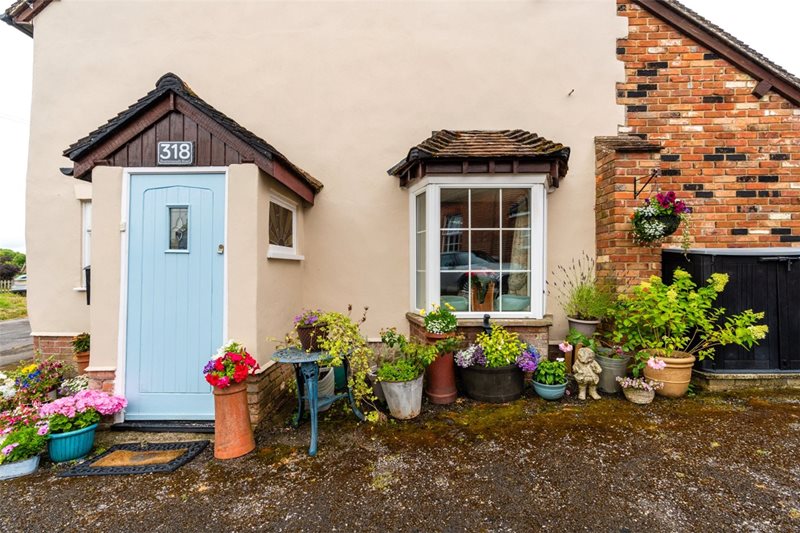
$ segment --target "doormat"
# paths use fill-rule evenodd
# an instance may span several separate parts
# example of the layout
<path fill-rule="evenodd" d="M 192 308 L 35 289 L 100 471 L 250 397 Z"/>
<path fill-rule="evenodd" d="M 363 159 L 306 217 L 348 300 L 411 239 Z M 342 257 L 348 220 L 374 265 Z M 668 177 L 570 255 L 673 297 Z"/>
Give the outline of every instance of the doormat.
<path fill-rule="evenodd" d="M 117 475 L 171 472 L 186 464 L 202 452 L 209 443 L 208 440 L 196 441 L 161 443 L 131 443 L 114 445 L 106 451 L 99 455 L 57 475 L 59 477 L 91 476 L 96 475 Z"/>

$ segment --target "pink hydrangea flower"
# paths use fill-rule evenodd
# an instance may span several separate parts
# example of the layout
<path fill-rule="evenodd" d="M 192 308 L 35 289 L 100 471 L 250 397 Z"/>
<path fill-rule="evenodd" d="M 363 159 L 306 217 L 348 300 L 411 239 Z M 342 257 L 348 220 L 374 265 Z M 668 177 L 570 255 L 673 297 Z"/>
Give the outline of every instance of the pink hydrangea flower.
<path fill-rule="evenodd" d="M 569 352 L 573 350 L 573 347 L 569 342 L 565 341 L 558 345 L 561 352 L 565 353 Z"/>
<path fill-rule="evenodd" d="M 113 396 L 101 391 L 93 390 L 85 390 L 79 392 L 73 396 L 64 397 L 43 405 L 39 409 L 40 416 L 45 417 L 49 417 L 57 414 L 61 414 L 68 418 L 73 418 L 79 413 L 85 412 L 89 410 L 94 410 L 103 415 L 112 415 L 124 409 L 127 405 L 127 400 L 119 396 Z"/>
<path fill-rule="evenodd" d="M 647 365 L 654 370 L 661 370 L 666 368 L 667 364 L 663 359 L 659 359 L 654 357 L 648 358 Z"/>

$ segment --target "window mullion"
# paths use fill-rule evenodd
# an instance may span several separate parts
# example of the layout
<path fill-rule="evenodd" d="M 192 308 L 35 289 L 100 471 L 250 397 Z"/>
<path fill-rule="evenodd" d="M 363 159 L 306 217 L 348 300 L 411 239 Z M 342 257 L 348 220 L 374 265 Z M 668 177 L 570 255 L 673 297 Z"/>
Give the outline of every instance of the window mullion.
<path fill-rule="evenodd" d="M 442 232 L 440 216 L 440 187 L 432 185 L 428 187 L 428 199 L 426 207 L 427 226 L 426 239 L 426 266 L 427 286 L 425 308 L 427 309 L 435 300 L 437 304 L 440 300 L 440 271 L 441 261 L 439 251 L 439 244 Z"/>

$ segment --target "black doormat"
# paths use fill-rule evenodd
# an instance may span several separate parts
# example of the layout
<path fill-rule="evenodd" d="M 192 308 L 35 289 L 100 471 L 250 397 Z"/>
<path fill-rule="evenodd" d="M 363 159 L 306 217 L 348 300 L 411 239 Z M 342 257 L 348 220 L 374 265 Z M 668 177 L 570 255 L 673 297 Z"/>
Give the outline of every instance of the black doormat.
<path fill-rule="evenodd" d="M 113 424 L 110 428 L 115 431 L 131 431 L 154 432 L 189 433 L 214 433 L 214 421 L 188 421 L 157 420 L 153 421 L 126 421 L 121 423 Z"/>
<path fill-rule="evenodd" d="M 56 475 L 59 477 L 66 477 L 104 475 L 119 475 L 172 472 L 190 461 L 203 451 L 208 444 L 208 440 L 196 441 L 161 443 L 131 443 L 114 445 L 105 452 L 70 469 Z"/>

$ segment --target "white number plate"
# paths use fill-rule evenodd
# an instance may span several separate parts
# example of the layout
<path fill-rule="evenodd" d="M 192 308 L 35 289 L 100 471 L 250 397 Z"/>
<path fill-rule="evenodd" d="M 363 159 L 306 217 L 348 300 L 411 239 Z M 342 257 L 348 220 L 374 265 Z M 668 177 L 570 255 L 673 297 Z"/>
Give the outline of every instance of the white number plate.
<path fill-rule="evenodd" d="M 194 142 L 184 141 L 186 142 L 158 142 L 157 148 L 158 158 L 158 165 L 192 165 L 194 160 Z"/>

